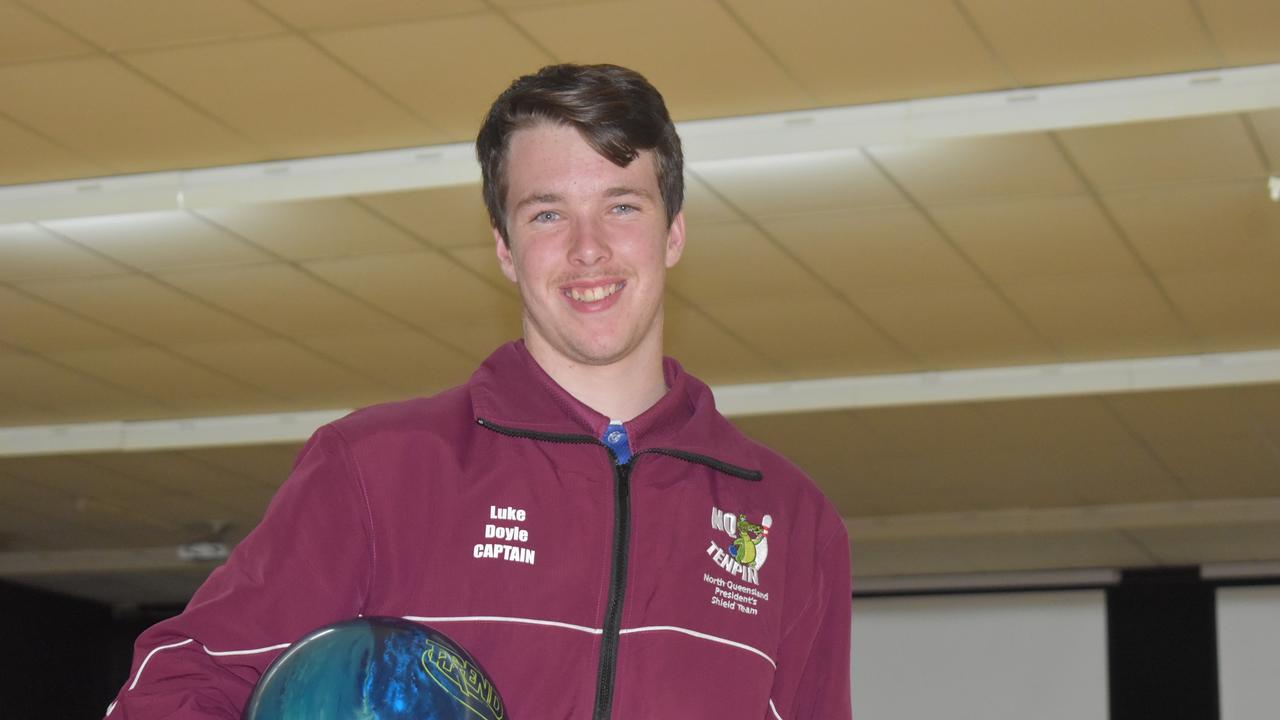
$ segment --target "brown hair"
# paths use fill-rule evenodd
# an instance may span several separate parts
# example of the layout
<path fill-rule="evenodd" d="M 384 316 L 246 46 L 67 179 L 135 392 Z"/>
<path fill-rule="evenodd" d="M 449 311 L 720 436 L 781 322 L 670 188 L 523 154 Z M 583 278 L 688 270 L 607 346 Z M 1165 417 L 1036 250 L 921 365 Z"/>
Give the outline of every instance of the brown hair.
<path fill-rule="evenodd" d="M 624 168 L 644 150 L 655 152 L 658 182 L 669 225 L 684 203 L 683 160 L 680 140 L 660 93 L 640 73 L 614 65 L 583 65 L 563 64 L 544 67 L 539 72 L 519 78 L 493 102 L 475 143 L 483 177 L 483 195 L 492 225 L 509 244 L 505 216 L 507 185 L 505 162 L 512 133 L 542 121 L 574 126 L 595 152 Z"/>

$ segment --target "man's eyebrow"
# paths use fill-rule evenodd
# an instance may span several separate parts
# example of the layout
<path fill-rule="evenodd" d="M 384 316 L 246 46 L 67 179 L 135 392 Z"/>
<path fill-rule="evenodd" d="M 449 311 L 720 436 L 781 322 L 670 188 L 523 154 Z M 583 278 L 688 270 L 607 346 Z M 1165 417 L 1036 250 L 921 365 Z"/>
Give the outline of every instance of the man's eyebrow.
<path fill-rule="evenodd" d="M 535 193 L 527 196 L 522 199 L 516 204 L 514 209 L 520 209 L 530 205 L 539 204 L 550 204 L 559 202 L 564 199 L 561 195 L 553 193 Z"/>
<path fill-rule="evenodd" d="M 626 186 L 615 186 L 605 190 L 605 196 L 611 198 L 632 195 L 652 200 L 652 196 L 650 192 L 642 188 Z"/>

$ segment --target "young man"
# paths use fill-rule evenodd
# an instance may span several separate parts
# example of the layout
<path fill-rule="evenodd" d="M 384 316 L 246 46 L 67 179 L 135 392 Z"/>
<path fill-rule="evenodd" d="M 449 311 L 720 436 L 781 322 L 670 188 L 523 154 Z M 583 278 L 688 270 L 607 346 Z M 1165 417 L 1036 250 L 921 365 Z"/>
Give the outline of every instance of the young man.
<path fill-rule="evenodd" d="M 438 628 L 463 646 L 488 670 L 513 718 L 764 718 L 837 720 L 849 717 L 850 576 L 847 537 L 840 517 L 803 474 L 780 457 L 746 439 L 715 410 L 710 390 L 661 353 L 665 270 L 677 262 L 685 244 L 681 150 L 661 95 L 640 75 L 620 67 L 561 65 L 519 79 L 494 103 L 477 142 L 499 263 L 523 297 L 524 339 L 499 348 L 464 386 L 431 398 L 365 409 L 321 429 L 312 438 L 260 525 L 198 592 L 184 614 L 148 630 L 138 641 L 132 675 L 109 715 L 114 718 L 237 718 L 257 678 L 283 648 L 315 627 L 359 615 L 404 616 Z"/>

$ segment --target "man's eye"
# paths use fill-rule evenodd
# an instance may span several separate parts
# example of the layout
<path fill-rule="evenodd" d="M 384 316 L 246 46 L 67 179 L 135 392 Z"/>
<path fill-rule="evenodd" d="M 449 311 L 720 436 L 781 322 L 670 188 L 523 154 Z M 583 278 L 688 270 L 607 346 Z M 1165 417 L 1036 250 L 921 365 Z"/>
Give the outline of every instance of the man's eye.
<path fill-rule="evenodd" d="M 629 214 L 638 211 L 638 208 L 632 205 L 626 204 L 622 204 L 614 206 L 613 211 L 618 214 Z"/>
<path fill-rule="evenodd" d="M 557 213 L 553 211 L 544 211 L 537 213 L 534 217 L 534 222 L 544 223 L 547 222 L 551 222 L 555 220 L 559 217 Z"/>

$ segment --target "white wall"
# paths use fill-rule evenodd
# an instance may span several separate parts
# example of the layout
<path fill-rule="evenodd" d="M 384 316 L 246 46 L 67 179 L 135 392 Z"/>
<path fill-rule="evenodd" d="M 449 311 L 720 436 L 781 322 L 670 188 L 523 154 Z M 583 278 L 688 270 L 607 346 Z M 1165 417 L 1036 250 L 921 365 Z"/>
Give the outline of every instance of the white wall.
<path fill-rule="evenodd" d="M 858 720 L 919 720 L 926 717 L 961 720 L 1104 720 L 1108 717 L 1106 607 L 1103 591 L 1080 591 L 871 598 L 854 598 L 852 635 L 852 689 L 854 717 Z M 1275 654 L 1269 668 L 1280 668 Z"/>
<path fill-rule="evenodd" d="M 1217 624 L 1221 720 L 1273 720 L 1280 716 L 1280 586 L 1220 587 L 1217 592 Z"/>

